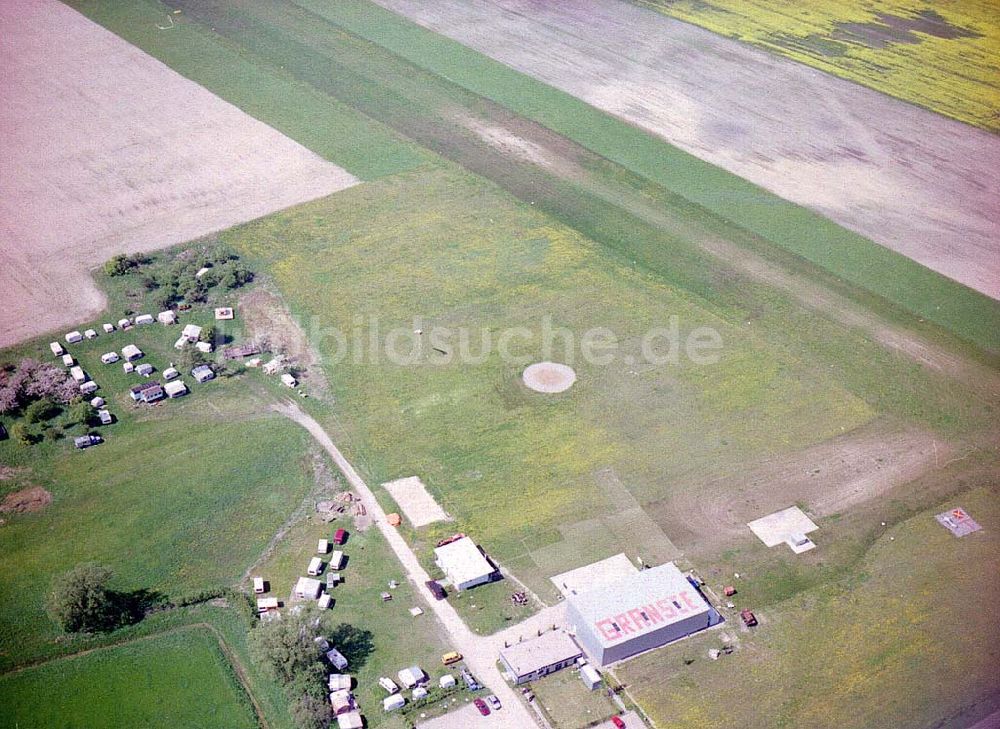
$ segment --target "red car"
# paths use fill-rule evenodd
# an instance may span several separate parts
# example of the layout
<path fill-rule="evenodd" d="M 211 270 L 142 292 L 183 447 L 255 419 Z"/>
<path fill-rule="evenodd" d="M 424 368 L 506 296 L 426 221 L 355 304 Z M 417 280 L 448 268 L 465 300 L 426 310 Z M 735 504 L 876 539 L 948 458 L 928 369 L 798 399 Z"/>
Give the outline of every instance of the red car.
<path fill-rule="evenodd" d="M 486 704 L 482 699 L 476 698 L 473 703 L 479 711 L 482 716 L 487 716 L 491 713 L 489 708 Z"/>
<path fill-rule="evenodd" d="M 334 535 L 333 539 L 334 543 L 338 545 L 342 545 L 346 542 L 347 538 L 347 534 L 346 530 L 342 529 L 337 529 Z"/>
<path fill-rule="evenodd" d="M 627 729 L 626 725 L 624 721 L 621 717 L 616 715 L 611 718 L 612 724 L 618 729 Z"/>

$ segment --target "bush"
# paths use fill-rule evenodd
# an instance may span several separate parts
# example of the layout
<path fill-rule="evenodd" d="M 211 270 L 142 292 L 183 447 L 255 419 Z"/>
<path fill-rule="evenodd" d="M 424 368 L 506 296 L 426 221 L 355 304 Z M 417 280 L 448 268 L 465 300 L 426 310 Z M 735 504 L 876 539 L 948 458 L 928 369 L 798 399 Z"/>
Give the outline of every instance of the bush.
<path fill-rule="evenodd" d="M 11 435 L 18 444 L 22 446 L 29 446 L 36 442 L 36 437 L 32 434 L 24 423 L 18 422 L 11 427 Z"/>
<path fill-rule="evenodd" d="M 30 403 L 24 410 L 24 416 L 27 423 L 32 424 L 42 422 L 51 418 L 57 413 L 57 409 L 54 403 L 47 398 L 42 398 Z"/>
<path fill-rule="evenodd" d="M 305 694 L 291 702 L 290 712 L 295 724 L 298 729 L 327 729 L 331 724 L 333 717 L 331 704 L 324 698 Z"/>
<path fill-rule="evenodd" d="M 92 563 L 80 564 L 69 572 L 55 579 L 48 602 L 48 610 L 66 632 L 93 632 L 108 629 L 114 620 L 113 598 L 108 586 L 113 575 L 108 568 Z"/>
<path fill-rule="evenodd" d="M 113 257 L 105 263 L 104 268 L 105 273 L 110 276 L 119 276 L 124 275 L 130 272 L 132 267 L 127 256 L 119 254 Z"/>

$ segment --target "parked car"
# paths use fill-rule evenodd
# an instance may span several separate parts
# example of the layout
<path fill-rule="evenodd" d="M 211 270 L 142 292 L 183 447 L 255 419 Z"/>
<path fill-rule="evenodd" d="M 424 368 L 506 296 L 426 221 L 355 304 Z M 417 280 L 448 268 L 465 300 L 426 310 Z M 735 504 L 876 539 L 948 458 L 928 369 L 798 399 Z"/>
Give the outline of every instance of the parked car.
<path fill-rule="evenodd" d="M 489 708 L 483 700 L 479 698 L 476 698 L 473 703 L 479 711 L 482 716 L 487 716 L 491 713 Z"/>
<path fill-rule="evenodd" d="M 442 600 L 446 598 L 446 593 L 443 587 L 435 580 L 428 580 L 425 585 L 437 600 Z"/>
<path fill-rule="evenodd" d="M 612 724 L 618 729 L 627 729 L 626 725 L 623 719 L 619 716 L 615 715 L 611 719 Z"/>
<path fill-rule="evenodd" d="M 491 694 L 485 698 L 494 711 L 501 709 L 501 703 L 496 695 Z"/>
<path fill-rule="evenodd" d="M 751 627 L 756 626 L 758 622 L 756 617 L 752 611 L 748 609 L 745 609 L 740 612 L 740 616 L 742 620 L 747 627 Z"/>
<path fill-rule="evenodd" d="M 454 651 L 443 654 L 441 659 L 443 665 L 448 666 L 461 661 L 463 657 L 462 654 Z"/>

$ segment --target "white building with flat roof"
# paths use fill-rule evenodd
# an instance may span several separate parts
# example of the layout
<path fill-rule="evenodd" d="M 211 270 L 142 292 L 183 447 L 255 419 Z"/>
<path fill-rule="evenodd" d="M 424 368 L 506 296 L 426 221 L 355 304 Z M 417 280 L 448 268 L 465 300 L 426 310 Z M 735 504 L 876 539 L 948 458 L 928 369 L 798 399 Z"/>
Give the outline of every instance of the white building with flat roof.
<path fill-rule="evenodd" d="M 663 645 L 720 622 L 721 617 L 682 572 L 671 562 L 627 575 L 615 581 L 595 586 L 567 597 L 567 623 L 573 626 L 577 640 L 594 662 L 602 666 Z"/>
<path fill-rule="evenodd" d="M 457 590 L 464 590 L 496 579 L 499 572 L 470 537 L 463 537 L 435 549 L 435 561 L 438 566 L 445 574 L 453 587 Z"/>
<path fill-rule="evenodd" d="M 568 634 L 561 630 L 552 630 L 530 639 L 513 645 L 500 651 L 500 659 L 509 675 L 513 677 L 515 685 L 533 681 L 574 664 L 577 659 L 583 655 L 583 651 Z"/>

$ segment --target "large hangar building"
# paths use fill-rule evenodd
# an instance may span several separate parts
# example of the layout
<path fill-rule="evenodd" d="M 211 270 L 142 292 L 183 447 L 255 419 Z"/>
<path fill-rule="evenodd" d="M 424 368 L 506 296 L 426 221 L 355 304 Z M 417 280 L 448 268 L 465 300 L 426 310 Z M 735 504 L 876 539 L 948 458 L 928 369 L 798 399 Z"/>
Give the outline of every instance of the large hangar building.
<path fill-rule="evenodd" d="M 578 641 L 593 661 L 603 666 L 660 646 L 721 622 L 721 616 L 672 562 L 641 571 L 635 570 L 618 579 L 567 596 L 567 624 L 571 625 Z"/>

